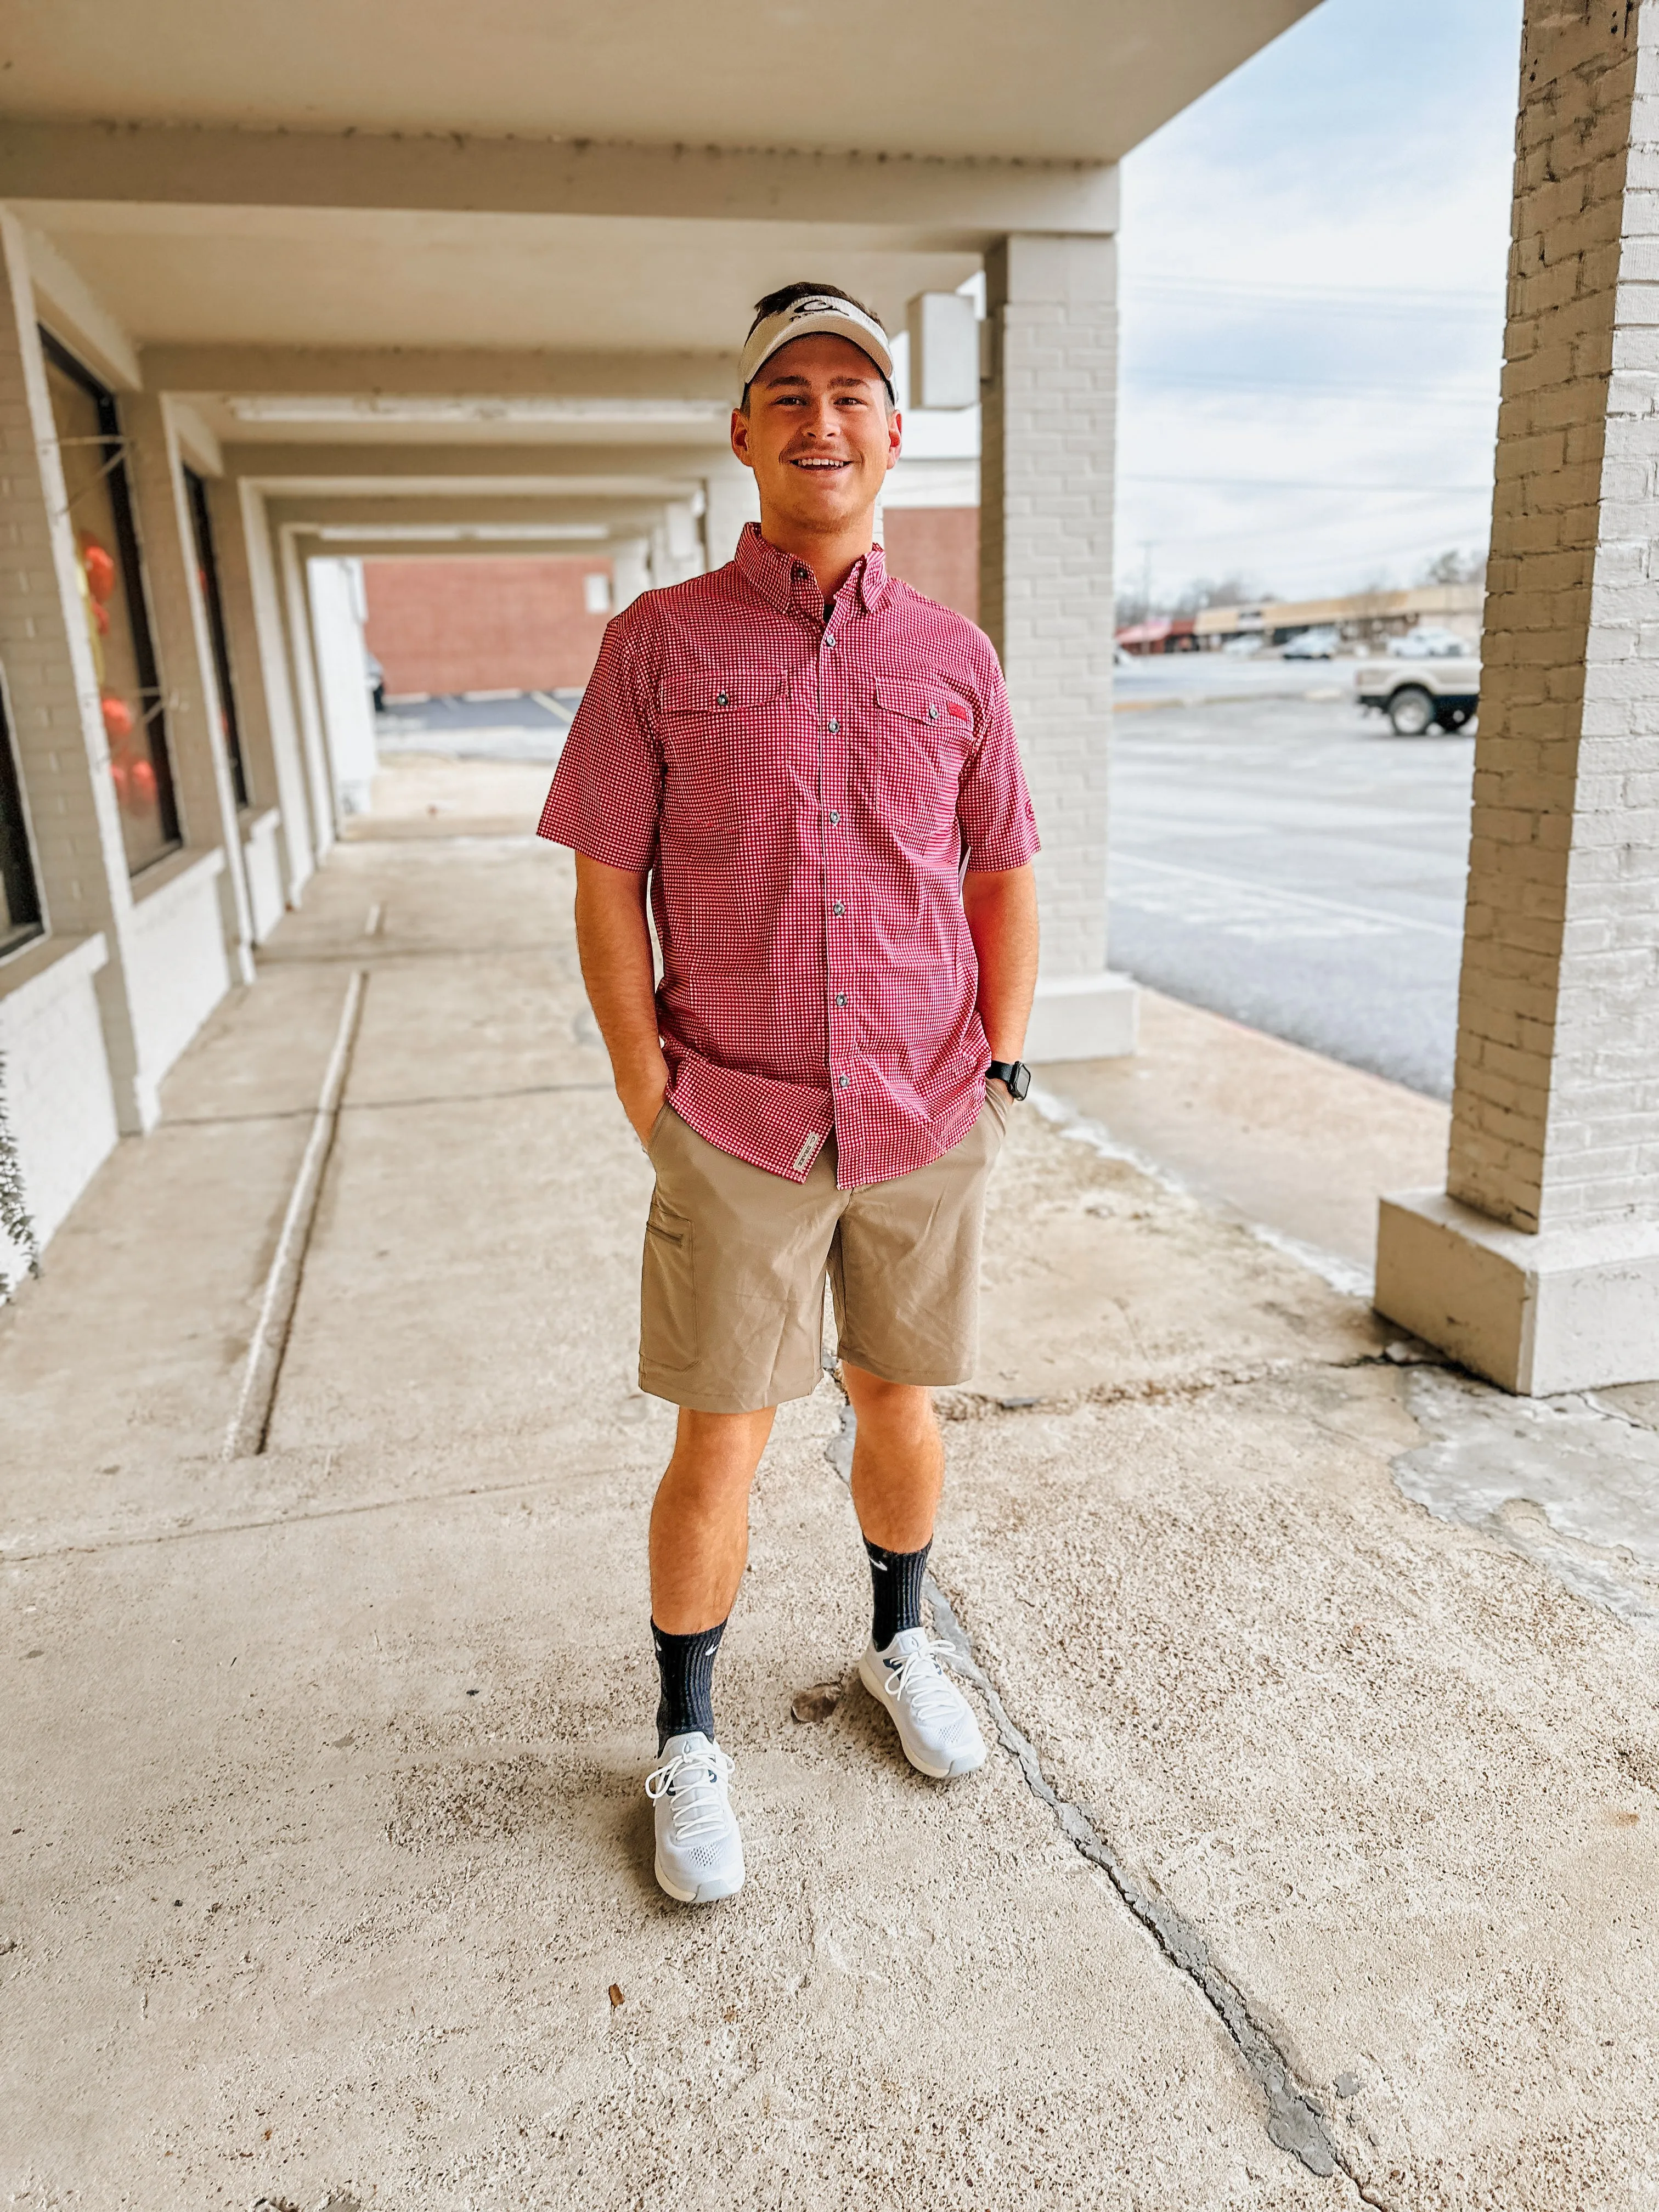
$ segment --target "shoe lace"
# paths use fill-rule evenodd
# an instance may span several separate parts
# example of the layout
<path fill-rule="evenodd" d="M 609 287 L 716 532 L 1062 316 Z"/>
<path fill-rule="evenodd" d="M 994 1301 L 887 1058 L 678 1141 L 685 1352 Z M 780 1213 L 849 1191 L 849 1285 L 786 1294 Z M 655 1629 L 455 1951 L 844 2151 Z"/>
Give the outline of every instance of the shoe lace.
<path fill-rule="evenodd" d="M 678 1838 L 691 1839 L 716 1832 L 724 1826 L 726 1816 L 719 1785 L 734 1771 L 734 1761 L 716 1746 L 704 1751 L 688 1747 L 650 1772 L 646 1782 L 647 1796 L 654 1802 L 665 1793 L 671 1797 L 674 1832 Z"/>
<path fill-rule="evenodd" d="M 951 1646 L 941 1640 L 930 1638 L 910 1650 L 898 1667 L 884 1662 L 884 1691 L 896 1703 L 907 1697 L 916 1718 L 925 1725 L 945 1718 L 954 1708 L 959 1693 L 938 1666 L 936 1654 L 951 1655 Z"/>

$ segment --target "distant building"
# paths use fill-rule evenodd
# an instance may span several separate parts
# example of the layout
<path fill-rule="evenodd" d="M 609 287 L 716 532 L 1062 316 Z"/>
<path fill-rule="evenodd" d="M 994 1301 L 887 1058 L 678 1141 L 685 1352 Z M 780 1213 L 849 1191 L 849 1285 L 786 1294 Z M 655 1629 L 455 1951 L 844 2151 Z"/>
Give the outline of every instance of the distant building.
<path fill-rule="evenodd" d="M 1304 602 L 1274 601 L 1208 608 L 1190 617 L 1158 617 L 1119 629 L 1116 641 L 1130 652 L 1143 654 L 1217 649 L 1238 637 L 1255 637 L 1265 645 L 1281 645 L 1309 628 L 1335 628 L 1346 641 L 1364 647 L 1378 645 L 1425 622 L 1465 635 L 1473 647 L 1479 642 L 1485 593 L 1484 584 L 1426 585 L 1402 590 L 1370 592 Z"/>

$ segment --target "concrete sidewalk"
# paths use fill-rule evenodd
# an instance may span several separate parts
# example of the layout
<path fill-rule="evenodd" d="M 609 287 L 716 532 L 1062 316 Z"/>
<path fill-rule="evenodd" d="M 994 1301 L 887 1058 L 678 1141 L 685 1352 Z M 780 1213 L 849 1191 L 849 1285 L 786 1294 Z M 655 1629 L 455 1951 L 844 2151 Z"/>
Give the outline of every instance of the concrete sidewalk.
<path fill-rule="evenodd" d="M 615 1106 L 576 969 L 564 857 L 504 835 L 538 772 L 420 760 L 388 773 L 376 808 L 177 1069 L 155 1135 L 120 1147 L 0 1324 L 0 1583 L 6 1614 L 0 2187 L 28 2207 L 915 2208 L 1608 2208 L 1659 2199 L 1653 2004 L 1659 1802 L 1659 1393 L 1524 1408 L 1436 1367 L 1395 1364 L 1384 1326 L 1260 1230 L 1295 1194 L 1281 1166 L 1249 1182 L 1243 1085 L 1218 1085 L 1207 1151 L 1194 1086 L 1231 1024 L 1121 1071 L 1048 1072 L 1082 1118 L 1019 1116 L 994 1183 L 981 1375 L 945 1399 L 951 1486 L 934 1556 L 941 1613 L 1004 1749 L 949 1792 L 911 1772 L 854 1679 L 868 1585 L 843 1480 L 849 1437 L 834 1382 L 782 1414 L 756 1492 L 752 1565 L 716 1680 L 751 1869 L 741 1898 L 693 1916 L 656 1892 L 641 1774 L 653 1747 L 643 1521 L 673 1419 L 632 1380 L 639 1237 L 650 1175 Z M 264 1452 L 224 1460 L 221 1446 L 350 976 L 362 969 L 364 1006 Z M 1291 1131 L 1297 1065 L 1237 1033 Z M 1365 1106 L 1314 1062 L 1305 1119 Z M 1110 1086 L 1133 1082 L 1136 1129 L 1111 1127 Z M 1178 1176 L 1136 1166 L 1168 1126 Z"/>

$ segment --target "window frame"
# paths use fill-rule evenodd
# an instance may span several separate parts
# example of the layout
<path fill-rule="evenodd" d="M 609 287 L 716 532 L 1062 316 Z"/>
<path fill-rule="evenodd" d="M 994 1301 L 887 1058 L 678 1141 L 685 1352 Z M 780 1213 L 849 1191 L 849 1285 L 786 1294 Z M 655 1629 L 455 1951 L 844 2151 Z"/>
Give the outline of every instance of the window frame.
<path fill-rule="evenodd" d="M 247 811 L 252 802 L 240 721 L 207 479 L 181 458 L 179 465 L 202 592 L 222 725 L 222 736 L 238 811 Z"/>
<path fill-rule="evenodd" d="M 0 878 L 11 921 L 0 935 L 0 961 L 46 933 L 45 914 L 9 696 L 3 682 L 0 682 Z"/>
<path fill-rule="evenodd" d="M 43 324 L 38 333 L 46 360 L 94 400 L 103 443 L 103 471 L 109 495 L 139 683 L 139 694 L 156 779 L 158 814 L 164 836 L 163 850 L 129 873 L 135 878 L 173 855 L 183 842 L 159 664 L 155 652 L 145 575 L 125 465 L 125 442 L 115 395 Z"/>

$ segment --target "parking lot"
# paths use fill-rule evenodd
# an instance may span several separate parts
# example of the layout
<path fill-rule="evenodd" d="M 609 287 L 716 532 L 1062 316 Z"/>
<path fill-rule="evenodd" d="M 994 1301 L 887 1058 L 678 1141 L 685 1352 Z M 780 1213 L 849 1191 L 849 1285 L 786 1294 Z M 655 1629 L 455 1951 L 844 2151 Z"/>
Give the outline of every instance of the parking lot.
<path fill-rule="evenodd" d="M 1396 738 L 1380 715 L 1361 714 L 1339 684 L 1347 670 L 1339 662 L 1313 695 L 1169 706 L 1121 698 L 1113 732 L 1110 963 L 1163 991 L 1439 1097 L 1450 1096 L 1474 747 L 1469 735 Z"/>

